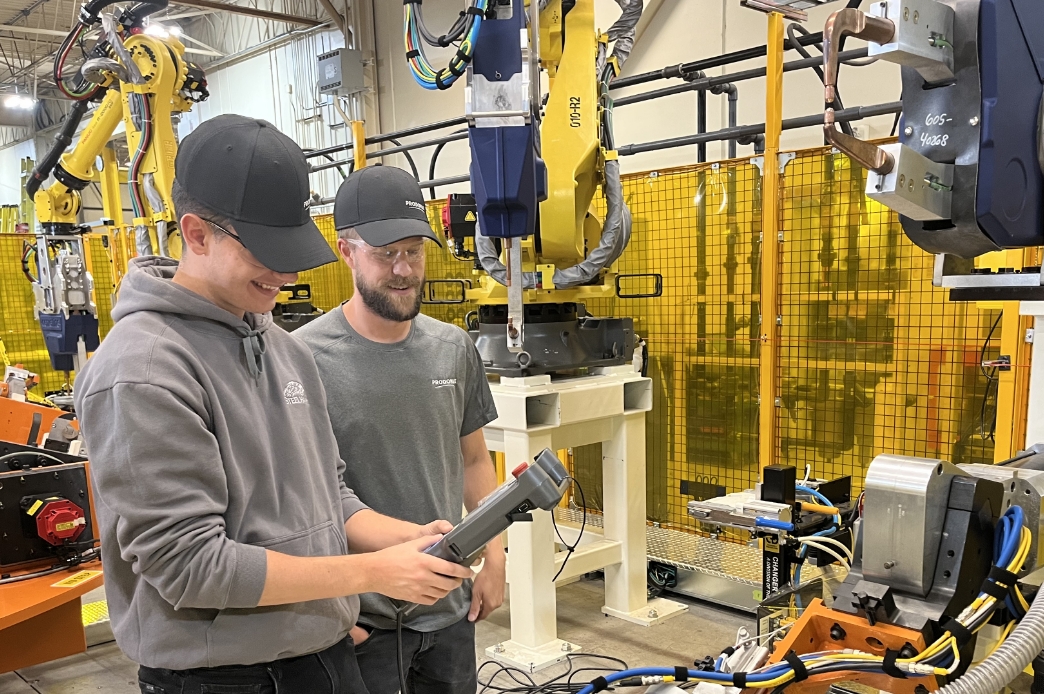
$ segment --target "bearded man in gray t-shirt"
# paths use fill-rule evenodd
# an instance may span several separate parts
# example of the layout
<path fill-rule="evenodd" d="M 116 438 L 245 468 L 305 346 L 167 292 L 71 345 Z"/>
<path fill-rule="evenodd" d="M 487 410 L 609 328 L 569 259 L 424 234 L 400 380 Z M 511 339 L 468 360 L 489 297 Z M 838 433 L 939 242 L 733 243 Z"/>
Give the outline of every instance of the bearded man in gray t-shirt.
<path fill-rule="evenodd" d="M 345 481 L 372 510 L 421 525 L 440 518 L 459 523 L 463 508 L 472 509 L 496 486 L 496 475 L 481 429 L 498 416 L 478 351 L 462 329 L 419 314 L 425 277 L 425 238 L 439 242 L 428 222 L 421 191 L 415 179 L 400 168 L 366 167 L 348 176 L 337 193 L 334 215 L 340 254 L 353 273 L 355 293 L 345 304 L 294 332 L 311 348 L 327 394 L 328 409 L 341 454 L 346 464 Z M 476 690 L 474 624 L 503 604 L 506 556 L 499 538 L 486 549 L 484 565 L 476 577 L 431 606 L 419 606 L 405 617 L 402 639 L 402 655 L 410 694 L 454 694 Z M 363 594 L 359 624 L 352 633 L 360 669 L 370 694 L 393 694 L 398 691 L 395 605 L 383 595 Z"/>

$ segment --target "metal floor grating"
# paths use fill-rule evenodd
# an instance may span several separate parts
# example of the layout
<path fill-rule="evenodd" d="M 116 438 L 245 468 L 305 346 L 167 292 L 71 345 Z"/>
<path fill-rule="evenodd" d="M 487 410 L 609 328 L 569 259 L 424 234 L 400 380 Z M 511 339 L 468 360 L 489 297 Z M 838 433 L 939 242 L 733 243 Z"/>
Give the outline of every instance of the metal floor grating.
<path fill-rule="evenodd" d="M 755 587 L 761 587 L 761 551 L 756 547 L 723 541 L 654 525 L 647 525 L 647 552 L 649 559 L 681 568 L 706 574 Z M 579 526 L 582 519 L 582 510 L 578 508 L 560 508 L 555 511 L 558 522 Z M 587 525 L 602 529 L 603 521 L 601 514 L 587 512 Z"/>

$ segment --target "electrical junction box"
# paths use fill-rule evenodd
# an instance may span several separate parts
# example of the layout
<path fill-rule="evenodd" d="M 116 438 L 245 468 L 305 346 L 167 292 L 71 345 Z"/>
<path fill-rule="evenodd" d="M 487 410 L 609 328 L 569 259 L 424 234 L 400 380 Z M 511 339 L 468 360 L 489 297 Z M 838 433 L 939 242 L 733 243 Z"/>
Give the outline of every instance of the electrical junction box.
<path fill-rule="evenodd" d="M 364 91 L 364 83 L 363 62 L 361 51 L 355 49 L 341 48 L 318 56 L 319 89 L 320 93 L 342 96 Z"/>

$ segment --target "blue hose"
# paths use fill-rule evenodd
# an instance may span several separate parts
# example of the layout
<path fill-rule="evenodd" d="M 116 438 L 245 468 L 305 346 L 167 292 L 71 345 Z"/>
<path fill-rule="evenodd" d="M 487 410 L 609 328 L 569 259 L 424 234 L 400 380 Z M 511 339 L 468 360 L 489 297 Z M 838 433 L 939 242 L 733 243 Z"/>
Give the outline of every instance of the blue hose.
<path fill-rule="evenodd" d="M 626 678 L 649 676 L 673 677 L 676 671 L 673 667 L 643 667 L 625 670 L 604 675 L 606 682 L 610 684 Z M 755 673 L 748 673 L 746 681 L 751 688 L 756 688 L 759 683 L 770 681 L 792 670 L 790 664 L 782 663 L 763 671 Z M 687 670 L 690 678 L 723 683 L 732 686 L 734 673 L 727 673 Z M 595 692 L 594 685 L 588 684 L 577 694 L 591 694 Z M 807 654 L 800 657 L 803 661 L 817 656 L 817 654 Z"/>
<path fill-rule="evenodd" d="M 1023 513 L 1021 507 L 1013 506 L 1006 511 L 997 527 L 997 542 L 995 542 L 995 555 L 997 555 L 996 546 L 1002 544 L 997 565 L 1005 566 L 1011 561 L 1021 536 Z M 606 682 L 611 683 L 630 677 L 655 676 L 675 676 L 675 669 L 666 667 L 646 667 L 630 669 L 605 675 Z M 791 670 L 791 665 L 782 663 L 758 673 L 748 674 L 747 681 L 753 689 L 760 683 L 771 680 Z M 711 672 L 688 670 L 688 677 L 709 681 L 731 684 L 733 680 L 733 673 Z M 756 525 L 792 531 L 794 525 L 760 517 L 756 521 Z M 827 505 L 831 504 L 822 495 L 806 487 L 798 486 L 797 490 L 810 494 Z M 594 685 L 588 684 L 577 694 L 594 694 Z M 799 657 L 804 660 L 816 657 L 820 654 L 808 654 Z M 952 659 L 952 654 L 947 653 L 943 658 Z M 796 578 L 799 578 L 800 566 L 798 564 Z"/>
<path fill-rule="evenodd" d="M 791 532 L 795 530 L 794 524 L 758 516 L 755 520 L 755 527 L 764 527 Z"/>

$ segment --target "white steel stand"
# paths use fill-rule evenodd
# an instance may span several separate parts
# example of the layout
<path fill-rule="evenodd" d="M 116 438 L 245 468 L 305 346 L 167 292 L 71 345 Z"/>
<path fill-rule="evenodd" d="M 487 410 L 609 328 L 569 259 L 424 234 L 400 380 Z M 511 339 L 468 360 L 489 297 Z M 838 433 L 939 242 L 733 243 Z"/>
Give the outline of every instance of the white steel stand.
<path fill-rule="evenodd" d="M 530 462 L 544 448 L 556 450 L 596 443 L 602 443 L 604 532 L 576 549 L 558 580 L 559 584 L 600 568 L 605 571 L 605 614 L 647 627 L 688 610 L 684 604 L 660 598 L 647 600 L 645 415 L 652 407 L 652 383 L 627 366 L 595 370 L 593 375 L 555 380 L 548 376 L 506 378 L 491 386 L 499 417 L 483 429 L 489 450 L 504 452 L 508 472 L 523 462 Z M 550 583 L 565 559 L 566 552 L 555 553 L 555 538 L 550 513 L 536 510 L 532 522 L 514 523 L 508 530 L 509 557 L 507 567 L 511 617 L 511 640 L 486 649 L 487 656 L 531 673 L 561 661 L 580 647 L 557 638 L 556 595 Z M 565 541 L 575 542 L 576 531 L 559 526 Z"/>

